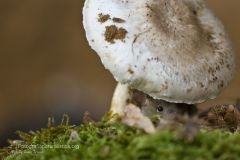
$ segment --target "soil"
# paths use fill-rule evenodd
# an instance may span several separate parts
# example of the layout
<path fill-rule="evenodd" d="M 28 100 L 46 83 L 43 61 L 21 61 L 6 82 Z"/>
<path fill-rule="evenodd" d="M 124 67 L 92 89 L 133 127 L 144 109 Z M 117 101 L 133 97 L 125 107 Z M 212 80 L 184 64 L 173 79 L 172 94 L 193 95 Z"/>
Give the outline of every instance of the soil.
<path fill-rule="evenodd" d="M 115 43 L 114 39 L 115 40 L 121 40 L 123 41 L 125 39 L 126 35 L 128 32 L 126 31 L 127 30 L 121 27 L 121 28 L 116 27 L 118 26 L 112 25 L 111 26 L 107 26 L 106 29 L 104 36 L 105 36 L 105 40 L 110 43 Z"/>
<path fill-rule="evenodd" d="M 210 108 L 210 109 L 206 111 L 204 115 L 200 117 L 203 119 L 203 125 L 207 126 L 211 128 L 224 128 L 228 129 L 233 132 L 237 130 L 239 128 L 240 124 L 240 112 L 237 106 L 233 105 L 217 105 Z"/>
<path fill-rule="evenodd" d="M 113 22 L 118 23 L 124 23 L 126 21 L 123 19 L 114 17 L 112 20 Z"/>
<path fill-rule="evenodd" d="M 98 21 L 98 22 L 103 23 L 109 20 L 110 19 L 110 15 L 109 14 L 105 15 L 104 16 L 101 12 L 98 16 L 99 16 Z"/>

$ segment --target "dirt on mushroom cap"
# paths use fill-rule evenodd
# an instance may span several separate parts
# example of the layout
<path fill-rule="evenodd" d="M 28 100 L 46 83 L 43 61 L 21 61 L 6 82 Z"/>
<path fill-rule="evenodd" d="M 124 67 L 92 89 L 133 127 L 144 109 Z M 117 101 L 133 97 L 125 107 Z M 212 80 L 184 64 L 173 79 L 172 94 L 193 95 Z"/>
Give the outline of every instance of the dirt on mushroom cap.
<path fill-rule="evenodd" d="M 126 20 L 119 18 L 115 17 L 111 20 L 113 20 L 113 22 L 118 23 L 124 23 L 125 21 Z"/>
<path fill-rule="evenodd" d="M 105 34 L 104 32 L 105 39 L 106 41 L 111 43 L 115 43 L 114 39 L 115 40 L 121 40 L 123 41 L 125 39 L 127 32 L 128 34 L 127 30 L 121 27 L 121 28 L 116 27 L 118 26 L 112 25 L 111 26 L 107 26 L 106 29 Z"/>
<path fill-rule="evenodd" d="M 110 19 L 110 15 L 109 14 L 105 15 L 104 16 L 101 12 L 98 16 L 99 16 L 98 21 L 98 22 L 103 23 Z"/>

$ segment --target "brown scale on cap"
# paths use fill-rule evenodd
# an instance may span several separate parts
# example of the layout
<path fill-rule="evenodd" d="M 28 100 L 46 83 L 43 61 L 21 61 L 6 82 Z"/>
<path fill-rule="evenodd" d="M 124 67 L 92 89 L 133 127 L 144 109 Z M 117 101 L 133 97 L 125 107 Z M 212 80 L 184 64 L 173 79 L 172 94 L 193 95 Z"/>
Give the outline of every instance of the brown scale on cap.
<path fill-rule="evenodd" d="M 123 41 L 125 39 L 127 32 L 128 34 L 127 30 L 121 27 L 121 28 L 116 27 L 118 26 L 112 25 L 111 26 L 107 26 L 106 29 L 105 34 L 104 32 L 105 40 L 110 43 L 115 43 L 114 39 L 115 40 L 121 40 Z"/>
<path fill-rule="evenodd" d="M 123 19 L 114 17 L 112 20 L 113 22 L 118 23 L 124 23 L 126 21 Z"/>
<path fill-rule="evenodd" d="M 101 13 L 97 16 L 100 16 L 98 18 L 98 22 L 103 23 L 109 20 L 110 19 L 110 15 L 108 14 L 104 15 Z"/>

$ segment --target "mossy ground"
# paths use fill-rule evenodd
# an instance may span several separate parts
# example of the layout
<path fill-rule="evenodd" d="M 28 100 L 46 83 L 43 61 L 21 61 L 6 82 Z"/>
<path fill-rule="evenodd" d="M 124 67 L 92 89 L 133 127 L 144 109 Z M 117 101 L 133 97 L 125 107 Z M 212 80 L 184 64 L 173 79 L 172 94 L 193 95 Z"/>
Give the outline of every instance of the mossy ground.
<path fill-rule="evenodd" d="M 179 139 L 177 135 L 177 131 L 171 130 L 164 130 L 150 135 L 145 133 L 140 130 L 128 127 L 120 123 L 116 122 L 109 123 L 106 115 L 102 122 L 89 122 L 76 126 L 69 125 L 68 118 L 65 116 L 62 123 L 56 127 L 52 123 L 52 119 L 49 119 L 49 124 L 47 128 L 42 129 L 39 131 L 27 133 L 19 132 L 21 141 L 12 141 L 10 146 L 1 150 L 0 153 L 2 159 L 9 160 L 75 160 L 77 159 L 86 160 L 156 160 L 160 159 L 167 160 L 211 160 L 215 159 L 222 160 L 236 160 L 240 159 L 240 133 L 236 132 L 232 133 L 220 130 L 208 131 L 201 130 L 192 142 L 187 141 L 183 139 Z M 78 133 L 74 138 L 70 136 L 73 132 Z"/>

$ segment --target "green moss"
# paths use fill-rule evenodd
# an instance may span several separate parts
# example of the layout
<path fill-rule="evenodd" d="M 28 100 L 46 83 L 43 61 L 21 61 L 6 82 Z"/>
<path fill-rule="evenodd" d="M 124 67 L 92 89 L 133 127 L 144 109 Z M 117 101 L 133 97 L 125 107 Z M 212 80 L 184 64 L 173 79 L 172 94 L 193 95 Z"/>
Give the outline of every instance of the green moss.
<path fill-rule="evenodd" d="M 100 123 L 90 122 L 76 126 L 69 125 L 69 119 L 65 115 L 62 124 L 54 126 L 53 118 L 49 119 L 48 127 L 39 131 L 27 133 L 18 132 L 22 141 L 12 141 L 10 146 L 1 150 L 0 152 L 1 156 L 7 160 L 73 160 L 77 159 L 86 160 L 123 160 L 127 159 L 136 160 L 155 160 L 159 159 L 178 160 L 182 159 L 187 160 L 206 160 L 204 159 L 210 160 L 214 159 L 223 160 L 235 160 L 240 159 L 240 134 L 217 130 L 213 131 L 200 131 L 194 141 L 190 142 L 177 138 L 177 131 L 169 130 L 164 130 L 152 135 L 146 134 L 140 130 L 128 127 L 118 122 L 113 122 L 109 123 L 107 115 Z M 78 135 L 70 139 L 70 135 L 75 131 L 79 134 Z"/>

